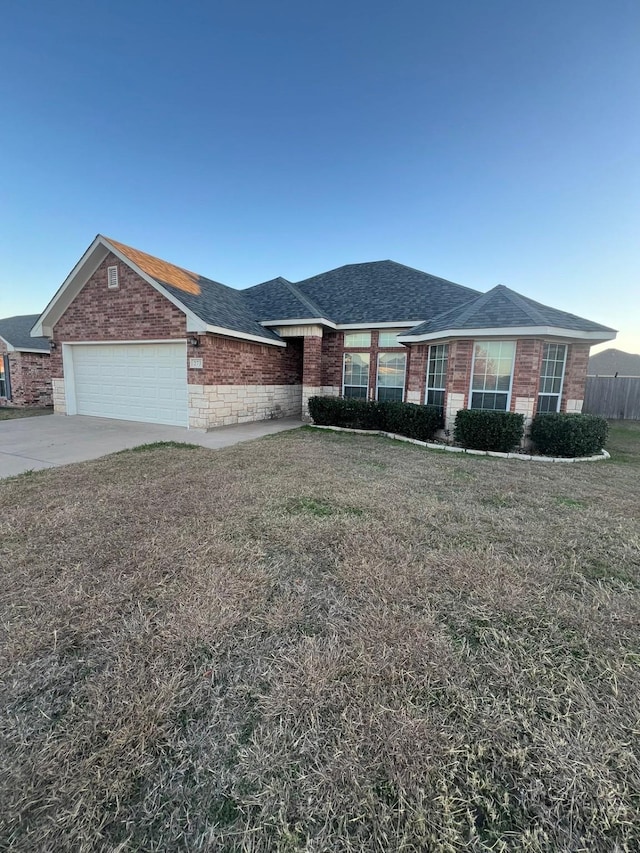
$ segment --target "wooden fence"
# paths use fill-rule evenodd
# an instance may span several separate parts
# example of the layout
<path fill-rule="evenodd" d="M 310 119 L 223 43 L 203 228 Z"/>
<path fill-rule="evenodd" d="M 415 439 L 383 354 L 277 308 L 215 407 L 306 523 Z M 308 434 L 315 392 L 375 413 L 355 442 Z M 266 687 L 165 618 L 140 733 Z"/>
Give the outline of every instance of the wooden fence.
<path fill-rule="evenodd" d="M 599 415 L 611 419 L 640 419 L 640 377 L 609 377 L 594 376 L 587 377 L 583 412 Z"/>

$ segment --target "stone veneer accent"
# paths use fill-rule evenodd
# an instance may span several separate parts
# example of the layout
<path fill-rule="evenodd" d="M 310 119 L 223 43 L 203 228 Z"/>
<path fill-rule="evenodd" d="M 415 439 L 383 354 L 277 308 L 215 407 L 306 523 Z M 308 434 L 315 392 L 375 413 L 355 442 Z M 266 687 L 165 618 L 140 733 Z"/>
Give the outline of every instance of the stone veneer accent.
<path fill-rule="evenodd" d="M 457 414 L 461 409 L 465 408 L 465 394 L 460 392 L 456 393 L 446 393 L 445 416 L 445 429 L 452 433 L 454 428 L 455 420 Z"/>
<path fill-rule="evenodd" d="M 302 386 L 293 384 L 281 385 L 198 385 L 190 384 L 188 388 L 189 428 L 206 430 L 219 426 L 300 415 L 302 402 Z"/>
<path fill-rule="evenodd" d="M 52 378 L 52 390 L 54 413 L 59 414 L 66 414 L 65 380 L 61 378 Z"/>

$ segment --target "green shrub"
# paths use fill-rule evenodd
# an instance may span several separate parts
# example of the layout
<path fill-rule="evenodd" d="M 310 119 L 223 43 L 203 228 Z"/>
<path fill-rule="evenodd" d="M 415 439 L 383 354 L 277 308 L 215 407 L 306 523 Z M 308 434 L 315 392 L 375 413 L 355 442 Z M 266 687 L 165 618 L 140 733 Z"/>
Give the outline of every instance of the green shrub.
<path fill-rule="evenodd" d="M 330 397 L 313 397 L 309 399 L 309 411 L 314 423 L 321 425 L 330 425 L 355 429 L 379 429 L 380 418 L 377 403 L 359 399 Z"/>
<path fill-rule="evenodd" d="M 442 410 L 438 407 L 410 404 L 399 402 L 385 402 L 379 404 L 380 418 L 380 429 L 423 441 L 430 441 L 436 430 L 443 426 Z"/>
<path fill-rule="evenodd" d="M 588 414 L 570 414 L 549 413 L 537 415 L 533 420 L 531 428 L 531 438 L 537 450 L 544 455 L 563 457 L 576 457 L 592 455 L 600 452 L 605 445 L 608 433 L 608 423 L 604 418 Z"/>
<path fill-rule="evenodd" d="M 436 430 L 443 425 L 441 410 L 437 407 L 395 402 L 379 402 L 331 397 L 311 397 L 309 401 L 309 411 L 314 422 L 319 425 L 330 425 L 348 428 L 378 430 L 391 432 L 424 441 L 431 439 Z"/>
<path fill-rule="evenodd" d="M 458 444 L 468 448 L 500 452 L 510 452 L 520 444 L 524 431 L 524 415 L 497 411 L 467 410 L 460 410 L 456 417 L 454 429 L 454 439 Z"/>

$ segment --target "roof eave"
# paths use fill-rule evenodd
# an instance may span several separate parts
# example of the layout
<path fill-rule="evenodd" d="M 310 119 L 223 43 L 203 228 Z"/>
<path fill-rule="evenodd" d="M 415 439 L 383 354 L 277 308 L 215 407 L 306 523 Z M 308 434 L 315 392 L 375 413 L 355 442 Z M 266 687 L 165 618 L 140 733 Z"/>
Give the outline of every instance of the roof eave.
<path fill-rule="evenodd" d="M 440 339 L 460 338 L 515 337 L 555 337 L 571 339 L 577 342 L 581 341 L 593 345 L 616 339 L 617 332 L 613 330 L 591 331 L 584 331 L 552 326 L 523 326 L 519 327 L 501 327 L 460 329 L 452 328 L 434 332 L 417 335 L 402 335 L 397 338 L 402 343 L 412 343 L 427 342 Z"/>
<path fill-rule="evenodd" d="M 224 327 L 212 325 L 207 325 L 203 332 L 229 337 L 236 338 L 262 344 L 283 347 L 287 346 L 287 342 L 274 339 L 228 329 Z"/>

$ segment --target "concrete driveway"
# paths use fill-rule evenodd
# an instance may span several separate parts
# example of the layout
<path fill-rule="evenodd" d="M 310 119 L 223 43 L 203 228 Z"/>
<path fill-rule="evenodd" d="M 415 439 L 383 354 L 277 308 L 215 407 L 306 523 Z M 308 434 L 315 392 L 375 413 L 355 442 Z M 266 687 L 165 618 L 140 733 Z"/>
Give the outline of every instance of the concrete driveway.
<path fill-rule="evenodd" d="M 218 428 L 207 433 L 183 428 L 81 416 L 50 415 L 30 418 L 22 418 L 0 422 L 0 478 L 19 474 L 26 471 L 54 467 L 70 463 L 95 459 L 111 453 L 144 444 L 161 441 L 173 441 L 197 444 L 213 449 L 217 449 L 282 431 L 288 430 L 302 425 L 299 419 L 292 418 L 264 421 Z"/>

